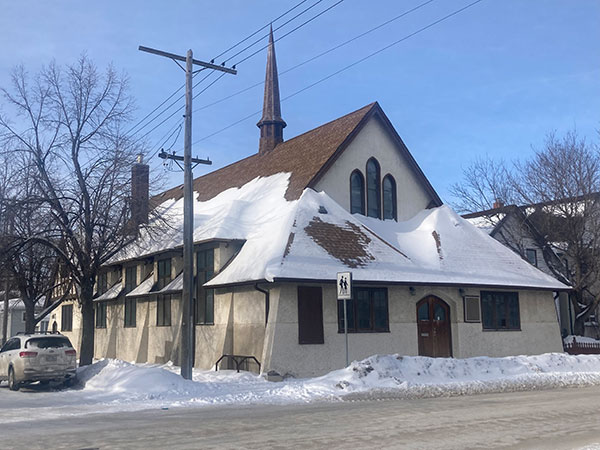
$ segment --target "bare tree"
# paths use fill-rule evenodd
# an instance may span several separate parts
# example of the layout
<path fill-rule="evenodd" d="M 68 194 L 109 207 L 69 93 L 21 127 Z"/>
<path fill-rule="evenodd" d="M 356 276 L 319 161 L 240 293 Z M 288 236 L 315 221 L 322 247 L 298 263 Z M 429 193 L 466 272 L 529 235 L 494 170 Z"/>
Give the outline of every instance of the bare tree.
<path fill-rule="evenodd" d="M 600 156 L 598 145 L 579 138 L 573 130 L 561 138 L 549 133 L 543 148 L 534 150 L 533 155 L 524 162 L 514 164 L 509 171 L 503 164 L 497 164 L 489 160 L 484 163 L 477 161 L 464 172 L 464 181 L 453 186 L 452 193 L 458 200 L 457 205 L 460 209 L 472 212 L 489 209 L 490 199 L 508 197 L 523 219 L 524 226 L 531 227 L 531 235 L 542 250 L 546 264 L 556 278 L 571 285 L 573 289 L 571 300 L 575 314 L 575 333 L 583 334 L 585 321 L 596 309 L 600 302 Z M 515 243 L 515 236 L 506 236 L 506 240 Z M 490 220 L 499 220 L 489 213 Z M 477 175 L 479 180 L 472 180 Z"/>
<path fill-rule="evenodd" d="M 536 151 L 531 159 L 517 166 L 519 176 L 516 186 L 524 204 L 536 205 L 529 215 L 531 221 L 541 233 L 546 243 L 558 254 L 562 254 L 566 264 L 560 268 L 573 288 L 572 303 L 575 314 L 575 333 L 583 334 L 585 321 L 596 309 L 600 301 L 600 157 L 597 144 L 590 144 L 577 136 L 576 132 L 570 132 L 561 138 L 553 134 L 549 135 L 544 148 Z M 558 271 L 556 265 L 550 265 L 552 272 Z"/>
<path fill-rule="evenodd" d="M 132 234 L 124 232 L 129 224 L 130 184 L 130 167 L 140 150 L 121 130 L 124 123 L 129 120 L 133 102 L 128 94 L 126 77 L 118 74 L 110 67 L 102 74 L 85 55 L 76 62 L 62 71 L 54 62 L 31 81 L 23 68 L 17 68 L 13 75 L 13 89 L 3 91 L 9 107 L 17 112 L 18 121 L 14 124 L 5 117 L 0 115 L 0 126 L 7 144 L 13 150 L 26 155 L 35 172 L 34 178 L 40 202 L 48 208 L 48 219 L 60 233 L 62 245 L 44 235 L 31 236 L 29 241 L 46 245 L 58 255 L 75 284 L 82 315 L 82 333 L 80 365 L 92 363 L 94 344 L 94 320 L 93 297 L 95 280 L 100 266 L 132 240 Z"/>
<path fill-rule="evenodd" d="M 512 172 L 503 160 L 495 160 L 488 157 L 476 159 L 471 165 L 463 169 L 463 182 L 454 184 L 451 188 L 451 192 L 457 201 L 454 205 L 459 212 L 463 213 L 488 210 L 494 208 L 495 204 L 500 203 L 504 205 L 509 205 L 517 202 L 518 193 L 514 190 L 514 182 Z"/>
<path fill-rule="evenodd" d="M 49 298 L 57 280 L 58 258 L 53 248 L 38 241 L 42 236 L 45 240 L 54 242 L 56 246 L 60 246 L 60 231 L 47 218 L 51 212 L 40 197 L 36 187 L 34 167 L 28 164 L 17 169 L 19 154 L 12 161 L 13 173 L 11 179 L 12 189 L 6 189 L 9 195 L 2 196 L 3 214 L 9 222 L 0 245 L 0 261 L 25 306 L 25 331 L 30 333 L 34 331 L 37 321 L 35 315 L 36 307 Z"/>

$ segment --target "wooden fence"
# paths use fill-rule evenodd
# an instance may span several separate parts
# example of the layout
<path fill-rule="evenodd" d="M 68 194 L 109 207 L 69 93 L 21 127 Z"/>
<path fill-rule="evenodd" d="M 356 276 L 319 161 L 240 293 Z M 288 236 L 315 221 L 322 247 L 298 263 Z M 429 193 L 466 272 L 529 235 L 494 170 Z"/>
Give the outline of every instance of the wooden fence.
<path fill-rule="evenodd" d="M 600 343 L 591 343 L 577 342 L 575 337 L 572 342 L 563 344 L 565 352 L 572 355 L 583 354 L 600 354 Z"/>

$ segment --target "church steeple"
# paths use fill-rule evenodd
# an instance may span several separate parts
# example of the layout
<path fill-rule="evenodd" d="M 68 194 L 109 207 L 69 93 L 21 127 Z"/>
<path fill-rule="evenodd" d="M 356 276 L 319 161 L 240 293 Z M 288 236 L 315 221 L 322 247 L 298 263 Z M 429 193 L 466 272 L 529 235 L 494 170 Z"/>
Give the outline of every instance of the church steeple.
<path fill-rule="evenodd" d="M 270 31 L 268 48 L 264 95 L 263 114 L 261 120 L 256 124 L 260 129 L 259 154 L 263 154 L 273 150 L 278 143 L 283 142 L 283 128 L 287 125 L 281 116 L 281 111 L 279 90 L 278 75 L 273 38 L 273 31 L 271 26 Z"/>

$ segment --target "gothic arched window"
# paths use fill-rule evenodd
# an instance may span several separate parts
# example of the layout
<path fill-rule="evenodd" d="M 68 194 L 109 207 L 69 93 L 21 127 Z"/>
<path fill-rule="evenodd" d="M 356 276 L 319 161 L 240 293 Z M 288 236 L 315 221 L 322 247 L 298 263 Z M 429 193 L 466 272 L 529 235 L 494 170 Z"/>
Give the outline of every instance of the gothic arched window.
<path fill-rule="evenodd" d="M 353 213 L 365 214 L 365 203 L 364 201 L 365 197 L 364 178 L 361 172 L 358 169 L 353 171 L 350 177 L 350 212 Z"/>
<path fill-rule="evenodd" d="M 366 169 L 367 187 L 367 215 L 371 217 L 381 218 L 381 202 L 380 179 L 380 166 L 375 158 L 370 158 L 367 163 Z"/>
<path fill-rule="evenodd" d="M 388 174 L 383 179 L 382 185 L 383 195 L 383 219 L 390 219 L 397 220 L 397 204 L 396 187 L 396 183 L 393 177 Z"/>

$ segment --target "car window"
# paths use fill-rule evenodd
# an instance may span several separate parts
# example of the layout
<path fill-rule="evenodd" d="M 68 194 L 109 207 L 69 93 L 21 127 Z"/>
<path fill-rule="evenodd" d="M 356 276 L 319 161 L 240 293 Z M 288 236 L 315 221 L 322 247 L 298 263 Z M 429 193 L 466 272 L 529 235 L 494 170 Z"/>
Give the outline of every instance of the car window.
<path fill-rule="evenodd" d="M 72 346 L 68 338 L 64 337 L 37 337 L 37 338 L 29 338 L 25 344 L 25 348 L 37 348 L 41 349 L 50 348 L 59 348 L 72 347 Z"/>
<path fill-rule="evenodd" d="M 11 350 L 19 349 L 20 345 L 20 339 L 18 338 L 10 338 L 5 344 L 0 351 L 1 352 L 5 352 Z"/>

